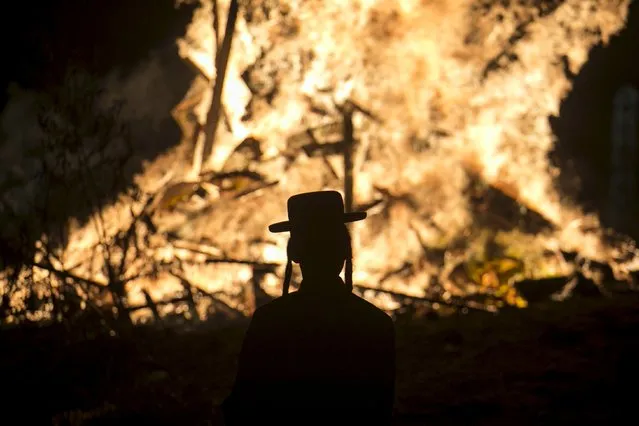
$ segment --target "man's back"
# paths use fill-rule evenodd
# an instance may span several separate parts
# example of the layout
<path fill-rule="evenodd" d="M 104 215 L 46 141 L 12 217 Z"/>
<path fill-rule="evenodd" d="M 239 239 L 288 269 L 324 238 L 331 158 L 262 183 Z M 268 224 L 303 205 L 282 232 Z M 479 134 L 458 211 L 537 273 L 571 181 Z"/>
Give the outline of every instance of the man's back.
<path fill-rule="evenodd" d="M 320 292 L 304 290 L 279 298 L 256 311 L 246 336 L 240 357 L 236 385 L 231 396 L 225 403 L 228 423 L 252 412 L 255 420 L 295 421 L 300 424 L 320 423 L 327 420 L 331 424 L 352 421 L 362 424 L 389 424 L 393 404 L 395 363 L 394 330 L 392 320 L 382 311 L 346 290 L 343 283 Z"/>

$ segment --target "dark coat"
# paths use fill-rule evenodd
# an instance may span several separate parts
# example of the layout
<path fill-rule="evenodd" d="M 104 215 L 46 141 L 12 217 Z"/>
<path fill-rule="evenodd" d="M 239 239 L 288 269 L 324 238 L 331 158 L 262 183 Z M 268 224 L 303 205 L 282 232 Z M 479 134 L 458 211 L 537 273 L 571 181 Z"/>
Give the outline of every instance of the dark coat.
<path fill-rule="evenodd" d="M 388 425 L 391 421 L 394 393 L 395 367 L 395 335 L 393 322 L 388 315 L 363 299 L 346 290 L 344 283 L 340 281 L 320 291 L 306 290 L 303 283 L 300 290 L 272 301 L 256 311 L 247 332 L 240 355 L 236 382 L 231 394 L 223 404 L 225 419 L 228 425 L 263 424 L 335 424 Z"/>

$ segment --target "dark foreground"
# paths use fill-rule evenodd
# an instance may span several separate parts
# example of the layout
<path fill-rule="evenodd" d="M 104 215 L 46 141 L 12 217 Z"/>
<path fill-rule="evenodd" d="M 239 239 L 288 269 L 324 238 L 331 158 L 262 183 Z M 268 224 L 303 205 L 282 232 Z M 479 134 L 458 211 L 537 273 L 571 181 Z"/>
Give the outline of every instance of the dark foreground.
<path fill-rule="evenodd" d="M 628 422 L 636 416 L 639 345 L 639 295 L 618 295 L 612 300 L 584 299 L 546 305 L 498 315 L 472 314 L 437 320 L 403 321 L 397 324 L 398 361 L 396 425 L 491 424 L 611 424 L 618 421 Z M 54 329 L 5 331 L 0 337 L 0 371 L 3 390 L 1 424 L 112 425 L 119 424 L 196 425 L 220 424 L 216 407 L 227 394 L 235 373 L 235 361 L 244 331 L 243 325 L 221 329 L 203 329 L 180 334 L 139 327 L 130 338 L 106 338 L 89 341 L 72 340 Z"/>

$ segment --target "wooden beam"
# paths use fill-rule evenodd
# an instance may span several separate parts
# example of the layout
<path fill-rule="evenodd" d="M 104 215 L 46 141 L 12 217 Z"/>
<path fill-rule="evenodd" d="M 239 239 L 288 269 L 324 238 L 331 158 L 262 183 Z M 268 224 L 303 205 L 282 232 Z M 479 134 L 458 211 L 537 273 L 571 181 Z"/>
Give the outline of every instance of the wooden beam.
<path fill-rule="evenodd" d="M 205 140 L 202 149 L 203 159 L 211 155 L 216 136 L 217 129 L 220 117 L 222 113 L 221 102 L 223 91 L 226 71 L 232 43 L 239 7 L 238 0 L 231 0 L 227 20 L 224 37 L 219 50 L 215 55 L 216 75 L 211 104 L 210 108 L 207 115 L 207 120 L 204 129 Z"/>
<path fill-rule="evenodd" d="M 344 193 L 345 211 L 350 213 L 353 209 L 354 201 L 354 186 L 353 163 L 353 155 L 355 142 L 353 134 L 354 132 L 352 119 L 354 107 L 347 101 L 346 104 L 341 107 L 343 118 L 343 145 L 344 167 Z"/>

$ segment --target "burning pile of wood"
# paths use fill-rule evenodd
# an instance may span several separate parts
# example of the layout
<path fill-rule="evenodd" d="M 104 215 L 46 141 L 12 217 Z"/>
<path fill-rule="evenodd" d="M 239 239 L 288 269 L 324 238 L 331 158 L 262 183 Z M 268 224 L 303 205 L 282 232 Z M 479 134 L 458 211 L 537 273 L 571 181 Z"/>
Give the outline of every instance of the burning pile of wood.
<path fill-rule="evenodd" d="M 387 309 L 433 311 L 445 306 L 494 310 L 503 305 L 524 306 L 536 298 L 524 281 L 552 276 L 587 277 L 601 288 L 612 279 L 628 283 L 639 268 L 639 253 L 631 241 L 607 235 L 597 221 L 566 201 L 553 185 L 555 171 L 546 158 L 554 140 L 546 119 L 557 112 L 560 100 L 571 87 L 566 71 L 578 72 L 594 43 L 604 42 L 622 27 L 629 1 L 570 0 L 545 2 L 505 2 L 458 0 L 428 2 L 376 0 L 346 2 L 201 0 L 185 37 L 178 41 L 181 56 L 195 69 L 192 87 L 172 113 L 184 132 L 179 149 L 151 165 L 140 178 L 137 195 L 111 208 L 110 219 L 117 224 L 111 238 L 129 272 L 109 261 L 72 276 L 61 265 L 39 264 L 59 277 L 111 289 L 113 295 L 127 297 L 120 310 L 132 312 L 147 307 L 157 318 L 176 292 L 191 316 L 250 313 L 256 306 L 279 294 L 287 237 L 268 235 L 267 225 L 284 217 L 287 197 L 299 192 L 330 188 L 342 190 L 348 209 L 367 210 L 369 219 L 353 225 L 356 291 Z M 77 250 L 80 233 L 67 244 L 76 259 L 86 259 L 96 245 L 86 244 Z M 545 297 L 567 295 L 563 287 L 544 287 Z"/>

